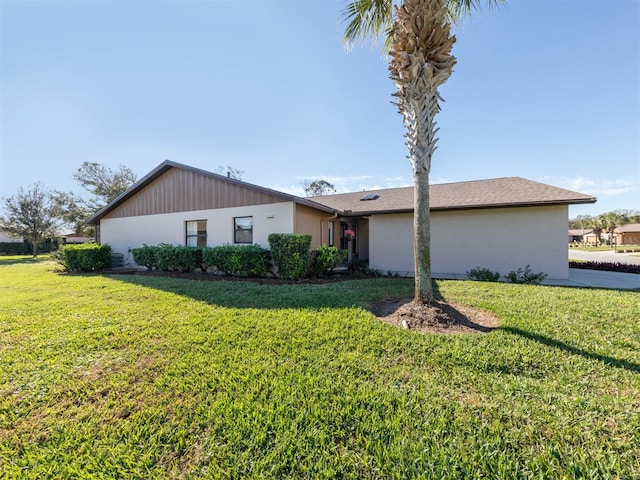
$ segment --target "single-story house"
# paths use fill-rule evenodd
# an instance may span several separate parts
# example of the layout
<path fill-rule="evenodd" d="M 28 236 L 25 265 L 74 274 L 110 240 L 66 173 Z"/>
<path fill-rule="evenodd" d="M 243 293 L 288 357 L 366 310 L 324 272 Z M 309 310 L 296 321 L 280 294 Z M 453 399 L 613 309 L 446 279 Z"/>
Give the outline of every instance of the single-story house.
<path fill-rule="evenodd" d="M 124 253 L 127 263 L 133 264 L 129 251 L 144 244 L 152 245 L 162 243 L 190 245 L 257 244 L 267 247 L 269 233 L 307 233 L 312 235 L 312 248 L 325 244 L 348 248 L 354 257 L 368 261 L 370 266 L 381 271 L 413 276 L 414 272 L 413 251 L 413 187 L 397 188 L 302 198 L 170 161 L 165 161 L 88 220 L 96 227 L 96 241 L 110 245 L 115 253 Z M 568 205 L 596 202 L 594 197 L 517 177 L 433 185 L 430 190 L 431 210 L 431 254 L 433 275 L 465 274 L 471 268 L 482 267 L 506 273 L 529 264 L 534 271 L 543 271 L 551 278 L 568 278 L 568 258 L 565 232 L 568 219 Z M 355 232 L 355 238 L 349 242 L 343 233 L 348 229 Z"/>
<path fill-rule="evenodd" d="M 614 233 L 616 237 L 616 243 L 619 245 L 636 245 L 640 244 L 640 224 L 627 224 L 615 228 Z"/>
<path fill-rule="evenodd" d="M 0 242 L 5 243 L 20 243 L 24 242 L 24 240 L 22 236 L 14 236 L 8 232 L 8 231 L 1 228 L 0 229 Z"/>
<path fill-rule="evenodd" d="M 90 243 L 94 241 L 93 237 L 87 237 L 78 235 L 74 233 L 70 233 L 68 234 L 62 235 L 63 244 L 79 244 Z"/>
<path fill-rule="evenodd" d="M 581 243 L 586 241 L 584 236 L 592 234 L 593 230 L 591 229 L 568 229 L 568 239 L 569 243 L 581 242 Z"/>

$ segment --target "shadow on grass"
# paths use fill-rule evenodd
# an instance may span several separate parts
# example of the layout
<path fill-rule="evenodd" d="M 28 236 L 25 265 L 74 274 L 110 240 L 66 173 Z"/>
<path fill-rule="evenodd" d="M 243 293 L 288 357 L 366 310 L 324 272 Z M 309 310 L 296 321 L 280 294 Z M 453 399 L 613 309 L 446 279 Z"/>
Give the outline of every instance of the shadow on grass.
<path fill-rule="evenodd" d="M 563 342 L 546 336 L 512 327 L 503 326 L 498 329 L 517 335 L 563 351 L 589 359 L 600 361 L 607 365 L 618 368 L 629 370 L 640 374 L 640 364 L 624 360 L 617 359 L 613 357 L 594 353 L 575 347 Z"/>
<path fill-rule="evenodd" d="M 307 308 L 313 309 L 358 307 L 366 308 L 369 303 L 385 296 L 406 297 L 408 283 L 395 279 L 346 279 L 319 283 L 314 281 L 295 283 L 268 282 L 258 279 L 211 278 L 193 279 L 180 277 L 130 274 L 108 274 L 110 279 L 172 293 L 210 304 L 230 308 L 284 309 Z"/>
<path fill-rule="evenodd" d="M 50 254 L 45 254 L 47 255 L 42 255 L 35 258 L 31 255 L 27 256 L 0 256 L 0 266 L 6 265 L 25 264 L 33 264 L 51 260 Z"/>

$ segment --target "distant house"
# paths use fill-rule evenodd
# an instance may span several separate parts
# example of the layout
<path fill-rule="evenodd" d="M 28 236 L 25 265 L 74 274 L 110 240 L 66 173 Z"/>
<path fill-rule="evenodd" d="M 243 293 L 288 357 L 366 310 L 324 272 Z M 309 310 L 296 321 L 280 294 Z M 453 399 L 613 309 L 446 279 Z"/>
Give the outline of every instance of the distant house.
<path fill-rule="evenodd" d="M 593 234 L 593 229 L 569 229 L 568 231 L 569 243 L 580 242 L 586 242 L 585 236 Z"/>
<path fill-rule="evenodd" d="M 640 244 L 640 224 L 626 224 L 618 227 L 614 229 L 614 234 L 616 237 L 616 243 L 619 245 L 636 245 Z"/>
<path fill-rule="evenodd" d="M 94 241 L 94 237 L 86 237 L 77 235 L 74 233 L 70 233 L 62 236 L 62 240 L 64 244 L 77 244 L 90 243 Z"/>
<path fill-rule="evenodd" d="M 413 249 L 413 188 L 409 187 L 304 198 L 276 191 L 166 160 L 89 220 L 96 228 L 97 241 L 111 245 L 113 251 L 127 256 L 131 248 L 162 243 L 190 245 L 257 244 L 267 247 L 269 233 L 307 233 L 312 235 L 312 249 L 324 243 L 350 249 L 353 257 L 368 261 L 372 268 L 410 276 L 414 274 Z M 568 278 L 567 244 L 565 235 L 569 204 L 594 203 L 594 197 L 517 177 L 496 179 L 435 185 L 431 186 L 431 255 L 433 276 L 465 274 L 469 269 L 479 266 L 506 273 L 529 264 L 533 270 L 546 272 L 550 278 Z M 355 232 L 355 239 L 348 241 L 343 233 L 348 229 Z"/>
<path fill-rule="evenodd" d="M 14 236 L 5 230 L 4 229 L 0 229 L 0 243 L 4 242 L 5 243 L 21 243 L 24 241 L 23 237 L 19 236 Z"/>

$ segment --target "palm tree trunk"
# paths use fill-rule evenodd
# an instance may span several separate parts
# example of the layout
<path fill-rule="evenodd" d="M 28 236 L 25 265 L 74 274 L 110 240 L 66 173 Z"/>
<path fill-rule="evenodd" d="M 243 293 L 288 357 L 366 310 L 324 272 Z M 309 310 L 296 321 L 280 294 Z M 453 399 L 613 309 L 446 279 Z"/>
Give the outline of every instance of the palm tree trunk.
<path fill-rule="evenodd" d="M 451 74 L 455 59 L 450 53 L 455 39 L 450 33 L 450 26 L 447 20 L 445 0 L 406 0 L 396 9 L 397 21 L 394 30 L 394 39 L 391 51 L 390 76 L 397 88 L 396 96 L 398 109 L 402 116 L 407 132 L 405 136 L 414 178 L 414 243 L 415 289 L 414 302 L 422 304 L 431 303 L 434 299 L 431 273 L 430 230 L 429 177 L 432 156 L 436 148 L 437 132 L 435 117 L 439 110 L 439 98 L 438 87 L 446 81 Z"/>
<path fill-rule="evenodd" d="M 421 304 L 426 304 L 431 303 L 434 299 L 431 271 L 430 238 L 430 213 L 429 190 L 429 170 L 422 172 L 414 173 L 414 257 L 415 271 L 414 302 Z"/>

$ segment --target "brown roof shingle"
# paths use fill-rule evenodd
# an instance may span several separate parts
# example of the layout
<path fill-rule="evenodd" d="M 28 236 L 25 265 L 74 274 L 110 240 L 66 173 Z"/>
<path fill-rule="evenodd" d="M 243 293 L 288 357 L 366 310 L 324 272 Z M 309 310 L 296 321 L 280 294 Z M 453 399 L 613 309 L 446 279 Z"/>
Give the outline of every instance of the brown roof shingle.
<path fill-rule="evenodd" d="M 431 210 L 451 210 L 543 205 L 551 205 L 595 203 L 595 197 L 518 177 L 508 177 L 494 179 L 430 185 Z M 384 189 L 323 196 L 309 199 L 316 202 L 349 215 L 361 215 L 381 213 L 413 212 L 413 187 L 400 188 Z M 377 199 L 363 201 L 359 199 L 369 193 L 374 193 L 378 195 Z"/>

